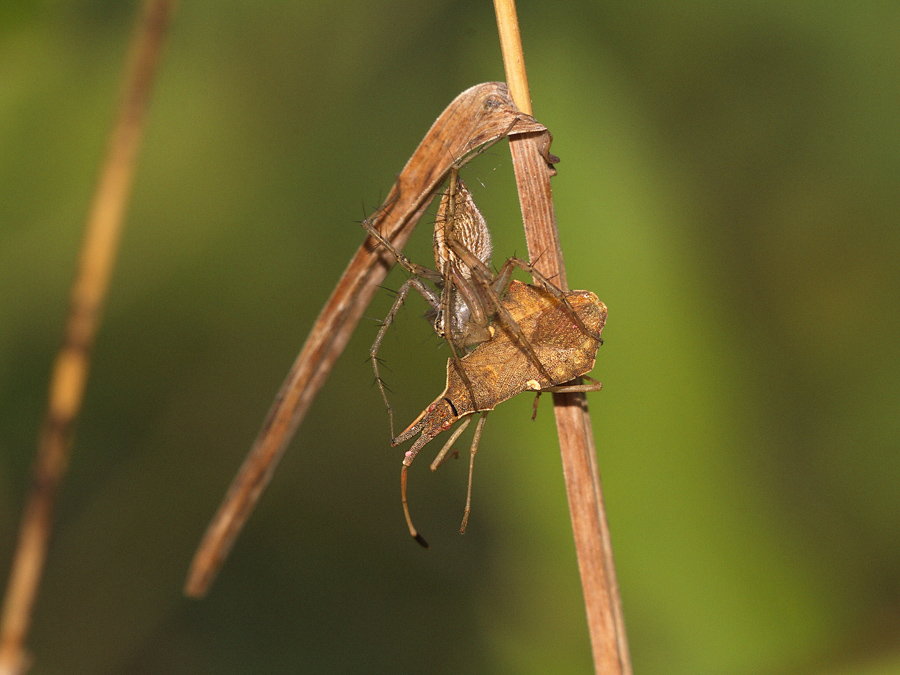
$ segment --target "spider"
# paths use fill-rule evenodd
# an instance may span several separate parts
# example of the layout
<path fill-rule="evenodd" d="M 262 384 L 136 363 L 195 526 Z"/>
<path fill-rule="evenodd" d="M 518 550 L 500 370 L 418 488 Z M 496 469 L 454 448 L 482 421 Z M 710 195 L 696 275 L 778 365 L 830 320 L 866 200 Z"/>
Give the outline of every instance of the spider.
<path fill-rule="evenodd" d="M 515 257 L 508 258 L 495 275 L 489 267 L 492 250 L 490 234 L 484 218 L 475 204 L 470 192 L 458 174 L 458 167 L 452 167 L 447 187 L 438 208 L 433 237 L 436 270 L 412 262 L 386 239 L 369 219 L 363 221 L 363 227 L 376 242 L 387 249 L 397 261 L 412 277 L 403 284 L 370 349 L 370 357 L 381 394 L 389 413 L 392 437 L 394 433 L 394 416 L 379 369 L 378 353 L 385 335 L 410 290 L 415 289 L 430 306 L 436 333 L 448 343 L 471 402 L 477 406 L 473 386 L 465 369 L 459 366 L 468 351 L 490 340 L 496 332 L 495 322 L 511 333 L 517 345 L 527 356 L 546 380 L 553 381 L 534 349 L 530 341 L 504 303 L 502 297 L 512 279 L 512 272 L 518 268 L 530 273 L 540 285 L 563 305 L 574 322 L 584 333 L 600 340 L 599 336 L 588 328 L 570 304 L 567 295 L 525 261 Z M 427 285 L 425 281 L 433 283 L 436 290 Z"/>

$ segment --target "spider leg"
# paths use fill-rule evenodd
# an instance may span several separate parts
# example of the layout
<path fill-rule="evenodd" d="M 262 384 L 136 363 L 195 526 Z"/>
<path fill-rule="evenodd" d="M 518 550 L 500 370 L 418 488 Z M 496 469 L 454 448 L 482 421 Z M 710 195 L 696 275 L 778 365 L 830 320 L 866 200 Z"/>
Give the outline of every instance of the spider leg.
<path fill-rule="evenodd" d="M 391 436 L 394 437 L 394 412 L 389 402 L 384 384 L 380 374 L 377 355 L 389 326 L 391 325 L 411 288 L 417 290 L 431 307 L 436 309 L 439 305 L 439 299 L 436 293 L 429 288 L 417 278 L 412 278 L 402 285 L 389 312 L 383 321 L 375 340 L 370 349 L 370 358 L 375 373 L 376 381 L 389 414 L 391 431 Z"/>

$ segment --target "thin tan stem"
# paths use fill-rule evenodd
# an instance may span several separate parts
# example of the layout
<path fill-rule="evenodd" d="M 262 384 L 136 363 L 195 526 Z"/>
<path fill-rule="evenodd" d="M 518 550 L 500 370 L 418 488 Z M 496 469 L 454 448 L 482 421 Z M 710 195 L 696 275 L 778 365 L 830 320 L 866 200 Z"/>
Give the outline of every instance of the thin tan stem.
<path fill-rule="evenodd" d="M 565 480 L 596 673 L 630 675 L 631 666 L 597 464 L 591 423 L 584 393 L 554 393 L 553 397 Z M 550 179 L 554 174 L 549 153 L 550 133 L 531 133 L 509 139 L 530 257 L 541 273 L 550 278 L 563 290 L 568 290 L 552 199 Z M 524 60 L 513 0 L 494 0 L 505 68 L 513 99 L 522 110 L 531 110 Z"/>
<path fill-rule="evenodd" d="M 108 289 L 130 193 L 151 90 L 173 5 L 170 0 L 147 0 L 131 41 L 131 53 L 125 75 L 123 96 L 87 221 L 77 274 L 71 291 L 69 312 L 62 346 L 55 362 L 49 386 L 48 405 L 39 438 L 31 488 L 20 524 L 19 536 L 3 606 L 0 628 L 0 675 L 23 673 L 28 664 L 25 645 L 45 561 L 55 503 L 69 460 L 75 421 L 79 413 L 89 371 L 89 361 Z"/>
<path fill-rule="evenodd" d="M 517 14 L 514 0 L 495 0 L 494 5 L 500 39 L 501 52 L 510 93 L 517 106 L 521 111 L 533 116 L 533 112 L 529 89 Z"/>

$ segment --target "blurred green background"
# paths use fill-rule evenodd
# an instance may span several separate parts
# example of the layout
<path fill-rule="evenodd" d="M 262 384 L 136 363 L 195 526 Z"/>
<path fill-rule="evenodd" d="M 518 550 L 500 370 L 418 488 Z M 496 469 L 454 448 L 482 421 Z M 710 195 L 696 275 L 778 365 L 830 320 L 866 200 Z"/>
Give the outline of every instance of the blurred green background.
<path fill-rule="evenodd" d="M 364 319 L 307 418 L 207 599 L 187 601 L 180 591 L 191 555 L 325 299 L 363 235 L 357 222 L 376 207 L 434 119 L 463 88 L 504 76 L 489 2 L 223 2 L 181 0 L 164 57 L 126 229 L 29 643 L 39 673 L 586 673 L 590 651 L 550 406 L 530 422 L 531 397 L 512 400 L 491 415 L 479 453 L 470 531 L 457 535 L 465 495 L 466 461 L 428 472 L 429 451 L 411 471 L 411 501 L 417 524 L 433 545 L 427 553 L 410 541 L 401 515 L 398 474 L 403 449 L 390 449 L 388 422 L 366 358 L 377 324 Z M 594 374 L 605 386 L 590 398 L 632 657 L 637 674 L 900 674 L 900 227 L 900 5 L 888 2 L 612 2 L 518 3 L 536 117 L 553 131 L 559 163 L 554 192 L 570 283 L 596 292 L 611 312 Z M 5 2 L 0 8 L 0 571 L 5 581 L 83 224 L 111 122 L 137 3 L 108 0 Z M 412 419 L 442 388 L 445 355 L 413 297 L 383 348 L 399 424 Z M 494 232 L 498 261 L 525 250 L 508 149 L 500 143 L 463 172 Z M 428 264 L 430 235 L 423 222 L 407 252 Z M 367 314 L 383 317 L 392 299 L 383 291 Z M 385 285 L 396 290 L 406 277 L 395 271 Z"/>

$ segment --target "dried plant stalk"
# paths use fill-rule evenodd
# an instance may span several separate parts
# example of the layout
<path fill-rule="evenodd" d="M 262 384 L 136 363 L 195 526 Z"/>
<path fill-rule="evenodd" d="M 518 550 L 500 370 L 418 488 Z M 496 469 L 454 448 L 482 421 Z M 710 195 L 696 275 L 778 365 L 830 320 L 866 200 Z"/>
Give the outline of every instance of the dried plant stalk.
<path fill-rule="evenodd" d="M 4 601 L 0 637 L 0 675 L 11 675 L 24 672 L 28 665 L 24 646 L 45 561 L 55 503 L 70 456 L 74 425 L 80 409 L 89 370 L 89 361 L 108 288 L 133 179 L 152 86 L 172 9 L 171 0 L 147 0 L 133 37 L 123 96 L 107 154 L 88 218 L 77 275 L 72 290 L 64 340 L 51 375 L 48 406 L 40 433 L 31 488 L 20 525 L 19 537 Z"/>
<path fill-rule="evenodd" d="M 185 588 L 186 595 L 198 597 L 205 594 L 243 525 L 269 481 L 282 454 L 343 349 L 361 316 L 393 262 L 391 255 L 367 237 L 352 259 L 312 328 L 309 336 L 275 399 L 259 434 L 207 530 L 192 562 Z M 453 165 L 458 165 L 503 136 L 545 130 L 543 126 L 517 110 L 504 83 L 485 83 L 471 88 L 458 96 L 435 122 L 401 173 L 374 221 L 375 227 L 398 248 L 402 247 L 433 197 L 438 186 Z"/>
<path fill-rule="evenodd" d="M 590 419 L 585 395 L 580 393 L 558 393 L 553 396 L 564 474 L 596 673 L 630 675 L 631 666 L 606 517 Z M 552 200 L 550 177 L 556 173 L 548 162 L 550 137 L 548 131 L 523 135 L 509 139 L 530 258 L 544 275 L 555 280 L 560 289 L 568 290 Z M 505 68 L 513 99 L 521 110 L 531 113 L 531 104 L 514 0 L 494 0 Z"/>

